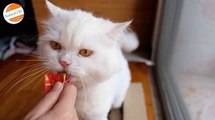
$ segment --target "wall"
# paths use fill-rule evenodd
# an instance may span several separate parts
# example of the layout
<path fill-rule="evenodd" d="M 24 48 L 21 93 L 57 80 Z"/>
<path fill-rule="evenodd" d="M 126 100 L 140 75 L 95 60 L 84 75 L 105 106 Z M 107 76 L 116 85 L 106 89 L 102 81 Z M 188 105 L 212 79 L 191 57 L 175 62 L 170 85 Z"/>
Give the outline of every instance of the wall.
<path fill-rule="evenodd" d="M 140 49 L 141 52 L 149 55 L 151 51 L 151 42 L 153 29 L 156 6 L 157 0 L 104 0 L 87 0 L 89 1 L 83 0 L 49 0 L 54 4 L 63 8 L 68 8 L 73 9 L 77 8 L 92 12 L 97 16 L 101 16 L 102 17 L 107 18 L 116 22 L 120 22 L 127 21 L 133 19 L 132 28 L 133 30 L 137 32 L 141 42 Z M 33 4 L 35 11 L 36 18 L 38 22 L 37 23 L 47 17 L 47 11 L 44 0 L 33 0 Z M 39 26 L 39 30 L 41 33 L 41 29 Z"/>

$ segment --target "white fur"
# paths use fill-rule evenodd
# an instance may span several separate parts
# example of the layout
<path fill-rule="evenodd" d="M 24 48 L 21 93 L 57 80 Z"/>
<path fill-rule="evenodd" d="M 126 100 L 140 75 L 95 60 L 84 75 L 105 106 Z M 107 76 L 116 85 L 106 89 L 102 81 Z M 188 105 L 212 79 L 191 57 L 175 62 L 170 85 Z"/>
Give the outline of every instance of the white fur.
<path fill-rule="evenodd" d="M 38 45 L 38 54 L 40 58 L 45 60 L 44 65 L 48 68 L 54 71 L 59 72 L 65 70 L 68 74 L 72 74 L 74 76 L 72 80 L 73 84 L 77 86 L 78 90 L 78 94 L 75 106 L 80 120 L 82 119 L 87 120 L 107 120 L 108 113 L 111 108 L 118 108 L 121 106 L 130 83 L 130 79 L 131 79 L 127 61 L 124 57 L 121 49 L 124 47 L 120 44 L 120 40 L 124 40 L 123 38 L 126 29 L 131 22 L 119 23 L 114 23 L 108 20 L 101 18 L 96 18 L 90 13 L 79 10 L 64 10 L 51 4 L 50 2 L 46 1 L 48 8 L 52 14 L 50 18 L 44 23 L 45 32 L 40 38 Z M 91 49 L 94 53 L 88 57 L 83 57 L 78 54 L 80 49 L 84 49 Z M 58 51 L 52 49 L 49 44 L 50 41 L 55 41 L 61 44 L 62 49 Z M 59 60 L 63 59 L 72 63 L 65 69 L 60 65 Z M 138 45 L 136 39 L 134 43 L 136 47 L 129 48 L 129 46 L 126 46 L 127 51 L 131 51 L 135 49 Z M 133 44 L 130 41 L 129 44 Z"/>
<path fill-rule="evenodd" d="M 137 36 L 134 32 L 126 31 L 126 32 L 122 40 L 121 41 L 121 46 L 123 51 L 128 53 L 134 51 L 139 46 L 139 42 Z"/>

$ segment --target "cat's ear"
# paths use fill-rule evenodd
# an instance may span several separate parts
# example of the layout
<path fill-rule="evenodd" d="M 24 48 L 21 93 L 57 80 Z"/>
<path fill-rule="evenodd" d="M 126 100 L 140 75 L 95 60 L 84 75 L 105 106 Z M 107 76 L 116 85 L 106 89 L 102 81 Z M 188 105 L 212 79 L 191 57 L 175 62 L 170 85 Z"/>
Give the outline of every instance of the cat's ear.
<path fill-rule="evenodd" d="M 115 38 L 116 39 L 123 35 L 124 33 L 128 28 L 132 21 L 131 19 L 130 21 L 119 23 L 114 23 L 112 28 L 111 29 L 110 33 L 109 34 L 110 36 Z"/>
<path fill-rule="evenodd" d="M 128 28 L 132 21 L 131 19 L 130 21 L 119 23 L 114 23 L 112 28 L 111 29 L 110 35 L 113 37 L 120 37 Z"/>
<path fill-rule="evenodd" d="M 132 21 L 131 19 L 130 21 L 119 23 L 114 23 L 114 24 L 113 32 L 120 33 L 118 32 L 123 32 L 128 28 Z"/>
<path fill-rule="evenodd" d="M 62 9 L 56 6 L 47 0 L 44 1 L 46 1 L 46 5 L 49 11 L 53 16 L 57 16 L 60 12 L 61 10 L 62 12 Z"/>

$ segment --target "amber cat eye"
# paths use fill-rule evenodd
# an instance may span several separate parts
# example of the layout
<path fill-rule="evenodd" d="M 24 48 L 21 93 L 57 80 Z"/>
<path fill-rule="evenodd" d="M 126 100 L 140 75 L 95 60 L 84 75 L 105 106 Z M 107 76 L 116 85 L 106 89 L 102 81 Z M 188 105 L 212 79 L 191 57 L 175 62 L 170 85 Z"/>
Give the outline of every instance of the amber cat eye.
<path fill-rule="evenodd" d="M 50 46 L 51 44 L 52 49 L 56 50 L 60 50 L 61 49 L 61 45 L 58 43 L 54 41 L 50 41 Z"/>
<path fill-rule="evenodd" d="M 83 56 L 83 57 L 87 57 L 91 55 L 93 52 L 92 50 L 85 49 L 81 49 L 79 52 L 79 54 Z"/>

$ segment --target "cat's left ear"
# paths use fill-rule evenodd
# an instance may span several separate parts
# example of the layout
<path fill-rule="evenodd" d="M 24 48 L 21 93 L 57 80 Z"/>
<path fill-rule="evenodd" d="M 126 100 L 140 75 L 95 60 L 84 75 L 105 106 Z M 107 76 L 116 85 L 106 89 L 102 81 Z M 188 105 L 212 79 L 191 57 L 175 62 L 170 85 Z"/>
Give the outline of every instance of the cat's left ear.
<path fill-rule="evenodd" d="M 114 23 L 112 28 L 111 29 L 110 34 L 109 32 L 110 37 L 114 37 L 112 38 L 116 39 L 122 36 L 124 33 L 128 28 L 132 21 L 131 19 L 130 21 L 119 23 Z"/>
<path fill-rule="evenodd" d="M 46 5 L 49 11 L 53 16 L 57 16 L 62 10 L 62 9 L 56 6 L 47 0 L 44 1 L 46 1 Z"/>

